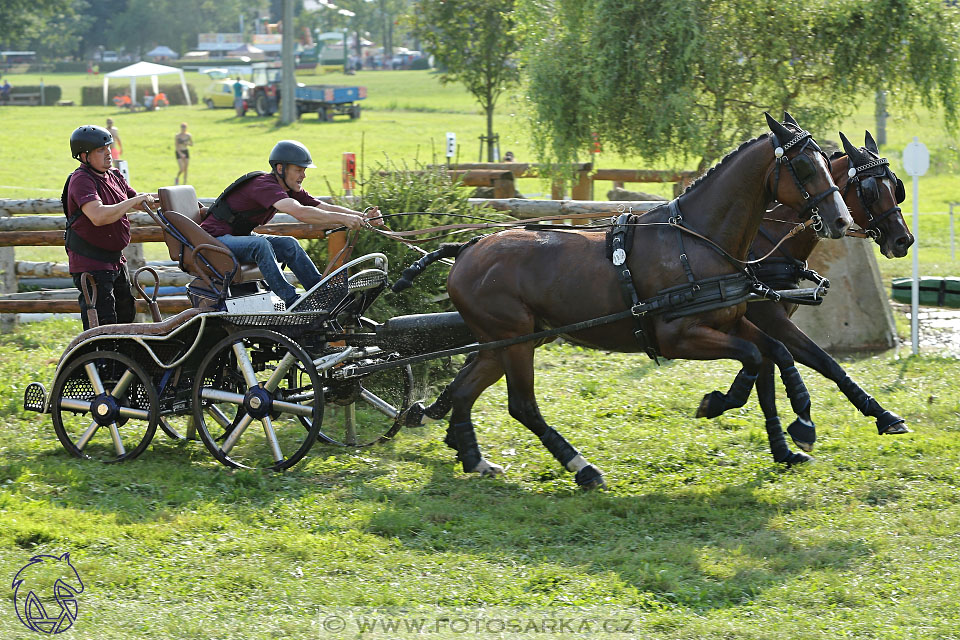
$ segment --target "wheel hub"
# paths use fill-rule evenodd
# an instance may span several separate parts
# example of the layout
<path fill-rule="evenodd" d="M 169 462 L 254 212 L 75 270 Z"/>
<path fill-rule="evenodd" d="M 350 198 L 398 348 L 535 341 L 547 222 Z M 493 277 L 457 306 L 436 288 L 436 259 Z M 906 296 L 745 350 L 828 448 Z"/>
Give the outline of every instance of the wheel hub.
<path fill-rule="evenodd" d="M 94 399 L 91 403 L 91 412 L 95 421 L 101 426 L 104 426 L 116 422 L 119 415 L 119 405 L 114 397 L 108 394 L 101 394 Z"/>
<path fill-rule="evenodd" d="M 273 399 L 270 393 L 260 386 L 256 386 L 248 390 L 244 399 L 244 406 L 248 414 L 254 418 L 259 419 L 271 413 Z"/>

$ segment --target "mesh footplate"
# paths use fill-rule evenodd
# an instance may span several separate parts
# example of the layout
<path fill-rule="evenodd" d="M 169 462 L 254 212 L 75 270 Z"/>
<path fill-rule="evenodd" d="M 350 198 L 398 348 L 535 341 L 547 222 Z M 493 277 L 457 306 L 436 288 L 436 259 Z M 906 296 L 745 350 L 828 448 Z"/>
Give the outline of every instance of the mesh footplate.
<path fill-rule="evenodd" d="M 291 311 L 298 312 L 321 311 L 333 309 L 349 293 L 346 269 L 319 287 L 305 295 L 305 297 L 296 302 Z"/>
<path fill-rule="evenodd" d="M 44 412 L 46 399 L 46 391 L 43 385 L 37 382 L 31 382 L 26 388 L 24 394 L 24 409 L 41 413 Z"/>
<path fill-rule="evenodd" d="M 375 288 L 386 284 L 387 280 L 387 273 L 379 269 L 366 269 L 357 273 L 349 278 L 348 286 L 350 291 L 360 291 Z"/>

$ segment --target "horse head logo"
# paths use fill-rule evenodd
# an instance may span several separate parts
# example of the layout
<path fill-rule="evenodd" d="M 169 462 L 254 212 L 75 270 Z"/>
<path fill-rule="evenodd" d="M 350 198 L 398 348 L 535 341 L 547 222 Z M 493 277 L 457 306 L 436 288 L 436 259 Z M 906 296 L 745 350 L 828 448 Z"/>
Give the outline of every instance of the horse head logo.
<path fill-rule="evenodd" d="M 15 576 L 12 585 L 15 592 L 15 606 L 18 617 L 25 626 L 34 631 L 46 634 L 56 634 L 67 630 L 72 626 L 78 615 L 78 604 L 77 595 L 83 592 L 84 586 L 77 571 L 70 561 L 69 553 L 65 553 L 61 556 L 43 555 L 34 556 Z"/>

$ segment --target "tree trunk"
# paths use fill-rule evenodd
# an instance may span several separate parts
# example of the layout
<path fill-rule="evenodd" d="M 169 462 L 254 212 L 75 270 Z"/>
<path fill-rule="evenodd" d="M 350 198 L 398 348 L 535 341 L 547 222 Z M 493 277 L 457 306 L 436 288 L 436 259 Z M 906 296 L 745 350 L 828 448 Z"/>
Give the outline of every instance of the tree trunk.
<path fill-rule="evenodd" d="M 886 110 L 886 91 L 881 90 L 876 92 L 875 103 L 875 117 L 876 121 L 875 134 L 875 140 L 880 147 L 886 144 L 886 121 L 888 114 Z"/>
<path fill-rule="evenodd" d="M 493 136 L 493 117 L 494 105 L 489 101 L 485 109 L 486 113 L 487 127 L 487 162 L 494 162 L 494 152 L 495 144 Z"/>

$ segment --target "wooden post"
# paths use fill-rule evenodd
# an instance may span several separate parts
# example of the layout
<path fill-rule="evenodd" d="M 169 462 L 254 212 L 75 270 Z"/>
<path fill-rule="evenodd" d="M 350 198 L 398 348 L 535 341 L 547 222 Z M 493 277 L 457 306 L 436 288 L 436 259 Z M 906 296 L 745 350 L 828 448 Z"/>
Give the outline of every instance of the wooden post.
<path fill-rule="evenodd" d="M 496 178 L 492 181 L 493 187 L 494 198 L 499 199 L 513 198 L 516 193 L 515 185 L 512 174 L 506 174 L 504 177 Z"/>
<path fill-rule="evenodd" d="M 552 182 L 551 189 L 551 200 L 565 200 L 565 184 L 563 180 L 556 180 Z"/>
<path fill-rule="evenodd" d="M 143 247 L 143 243 L 130 243 L 123 251 L 123 255 L 126 257 L 128 274 L 130 279 L 131 293 L 136 300 L 139 297 L 133 284 L 134 275 L 138 269 L 146 264 Z M 150 322 L 152 317 L 142 312 L 138 312 L 134 318 L 134 322 Z"/>
<path fill-rule="evenodd" d="M 15 268 L 15 248 L 4 246 L 0 248 L 0 294 L 13 293 L 17 293 L 17 280 Z M 15 315 L 0 314 L 0 333 L 7 333 L 12 331 L 15 325 Z M 0 218 L 10 214 L 0 210 Z"/>
<path fill-rule="evenodd" d="M 576 200 L 591 200 L 590 194 L 592 183 L 589 170 L 582 170 L 577 172 L 576 177 L 576 182 L 572 185 L 571 194 L 571 199 Z M 571 219 L 572 224 L 585 224 L 587 220 L 579 219 Z"/>
<path fill-rule="evenodd" d="M 328 259 L 327 272 L 331 272 L 344 264 L 342 258 L 333 263 L 335 257 L 342 251 L 346 244 L 347 232 L 342 231 L 328 235 Z"/>

